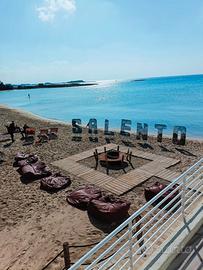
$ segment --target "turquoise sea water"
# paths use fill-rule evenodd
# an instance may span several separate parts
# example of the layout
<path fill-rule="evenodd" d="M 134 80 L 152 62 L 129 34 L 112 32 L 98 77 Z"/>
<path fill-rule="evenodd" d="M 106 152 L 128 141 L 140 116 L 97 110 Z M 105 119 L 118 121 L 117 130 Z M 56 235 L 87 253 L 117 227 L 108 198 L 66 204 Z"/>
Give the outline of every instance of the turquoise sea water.
<path fill-rule="evenodd" d="M 98 121 L 98 126 L 103 128 L 105 118 L 110 121 L 109 129 L 116 129 L 120 128 L 121 119 L 128 119 L 132 120 L 132 132 L 136 132 L 136 122 L 148 123 L 150 133 L 155 133 L 154 123 L 167 124 L 166 134 L 172 134 L 173 126 L 178 125 L 186 126 L 188 136 L 203 138 L 203 75 L 194 75 L 192 76 L 182 76 L 170 77 L 150 78 L 143 81 L 126 81 L 113 83 L 107 82 L 96 86 L 86 87 L 59 88 L 45 89 L 20 90 L 0 92 L 0 103 L 8 106 L 25 110 L 47 118 L 55 119 L 65 121 L 70 123 L 72 118 L 82 118 L 82 125 L 86 125 L 90 118 L 96 118 Z M 31 100 L 29 103 L 28 92 L 31 96 Z"/>

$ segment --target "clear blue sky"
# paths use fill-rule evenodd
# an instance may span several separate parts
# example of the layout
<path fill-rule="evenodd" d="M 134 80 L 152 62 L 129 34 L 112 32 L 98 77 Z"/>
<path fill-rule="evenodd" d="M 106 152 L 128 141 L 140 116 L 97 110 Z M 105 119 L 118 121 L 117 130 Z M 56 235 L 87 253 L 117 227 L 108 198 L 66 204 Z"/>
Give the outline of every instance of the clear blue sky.
<path fill-rule="evenodd" d="M 203 0 L 68 0 L 0 0 L 0 80 L 13 83 L 27 82 L 64 81 L 78 79 L 94 80 L 135 78 L 153 76 L 203 73 Z"/>

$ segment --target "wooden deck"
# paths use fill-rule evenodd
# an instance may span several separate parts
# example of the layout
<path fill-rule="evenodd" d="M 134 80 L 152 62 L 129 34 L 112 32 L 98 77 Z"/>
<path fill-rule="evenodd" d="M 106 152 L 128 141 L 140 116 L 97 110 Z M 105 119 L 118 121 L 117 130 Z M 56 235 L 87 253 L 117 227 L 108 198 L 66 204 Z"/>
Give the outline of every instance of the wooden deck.
<path fill-rule="evenodd" d="M 130 148 L 133 156 L 149 160 L 150 162 L 140 167 L 130 171 L 117 178 L 115 178 L 81 164 L 77 162 L 89 157 L 92 157 L 95 149 L 94 148 L 89 150 L 52 163 L 55 166 L 67 171 L 72 174 L 77 176 L 92 184 L 94 184 L 108 191 L 117 195 L 120 195 L 129 191 L 130 190 L 153 176 L 155 176 L 168 181 L 172 181 L 181 174 L 171 170 L 168 168 L 180 162 L 180 160 L 169 158 L 163 156 L 150 153 Z M 117 148 L 117 145 L 113 144 L 108 144 L 96 148 L 99 153 L 104 152 L 104 146 L 108 150 Z M 119 146 L 121 152 L 127 153 L 129 147 L 123 146 Z"/>

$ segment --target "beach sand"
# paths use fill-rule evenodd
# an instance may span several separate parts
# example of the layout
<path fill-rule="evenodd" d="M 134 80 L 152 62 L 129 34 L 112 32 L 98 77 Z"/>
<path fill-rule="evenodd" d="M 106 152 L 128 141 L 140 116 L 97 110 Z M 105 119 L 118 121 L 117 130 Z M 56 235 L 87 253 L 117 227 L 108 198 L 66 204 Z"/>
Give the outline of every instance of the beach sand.
<path fill-rule="evenodd" d="M 15 154 L 20 151 L 27 153 L 36 153 L 53 171 L 57 171 L 51 164 L 52 162 L 95 147 L 106 144 L 102 131 L 99 131 L 98 137 L 99 139 L 98 143 L 90 142 L 88 136 L 87 131 L 84 129 L 82 142 L 78 142 L 72 141 L 71 126 L 58 122 L 46 120 L 21 111 L 11 109 L 1 106 L 0 109 L 0 134 L 7 132 L 4 126 L 13 119 L 17 125 L 22 127 L 25 123 L 29 126 L 38 128 L 49 127 L 59 127 L 59 138 L 43 144 L 39 146 L 31 145 L 24 145 L 20 134 L 16 134 L 14 143 L 12 144 L 8 141 L 0 141 L 0 152 L 5 153 L 5 161 L 0 164 L 0 261 L 0 270 L 29 270 L 27 269 L 37 270 L 42 269 L 46 264 L 50 260 L 62 250 L 63 243 L 68 241 L 72 245 L 92 244 L 99 241 L 104 238 L 107 234 L 106 230 L 101 230 L 101 227 L 92 224 L 86 212 L 74 208 L 67 204 L 66 199 L 67 193 L 82 185 L 87 184 L 85 181 L 70 174 L 73 183 L 67 188 L 54 194 L 50 194 L 39 189 L 39 180 L 33 182 L 26 185 L 21 182 L 19 175 L 13 167 L 13 162 Z M 203 142 L 195 140 L 188 140 L 185 146 L 172 145 L 171 138 L 165 138 L 161 144 L 156 142 L 156 137 L 149 137 L 148 143 L 151 147 L 143 148 L 143 144 L 132 135 L 130 139 L 132 146 L 140 150 L 158 154 L 178 159 L 182 161 L 171 169 L 179 172 L 183 172 L 202 157 L 203 153 Z M 146 202 L 143 195 L 144 188 L 155 182 L 158 179 L 153 178 L 122 196 L 131 202 L 130 215 Z M 90 249 L 90 246 L 85 248 L 71 248 L 71 261 L 74 262 Z M 62 269 L 64 265 L 62 255 L 53 263 L 47 269 L 55 270 Z M 113 143 L 123 145 L 122 138 L 116 133 Z M 62 173 L 68 175 L 67 171 Z"/>

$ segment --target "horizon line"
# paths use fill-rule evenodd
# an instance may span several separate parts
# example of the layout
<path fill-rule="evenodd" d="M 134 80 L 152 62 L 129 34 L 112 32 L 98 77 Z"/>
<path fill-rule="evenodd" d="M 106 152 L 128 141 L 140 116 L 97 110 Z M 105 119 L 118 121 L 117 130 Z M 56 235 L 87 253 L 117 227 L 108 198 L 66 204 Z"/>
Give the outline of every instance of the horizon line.
<path fill-rule="evenodd" d="M 112 82 L 119 81 L 123 81 L 140 80 L 153 79 L 158 78 L 162 78 L 177 77 L 194 76 L 203 76 L 203 73 L 191 73 L 189 74 L 183 74 L 165 75 L 157 75 L 159 76 L 153 75 L 155 76 L 140 77 L 120 79 L 100 79 L 94 80 L 76 79 L 71 79 L 67 81 L 52 82 L 45 80 L 43 83 L 42 81 L 38 82 L 27 82 L 17 83 L 3 82 L 1 79 L 0 82 L 1 82 L 5 84 L 18 85 L 27 84 L 31 84 L 48 83 L 52 83 L 50 84 L 59 83 L 67 83 L 82 80 L 85 82 L 95 82 L 112 81 Z"/>

